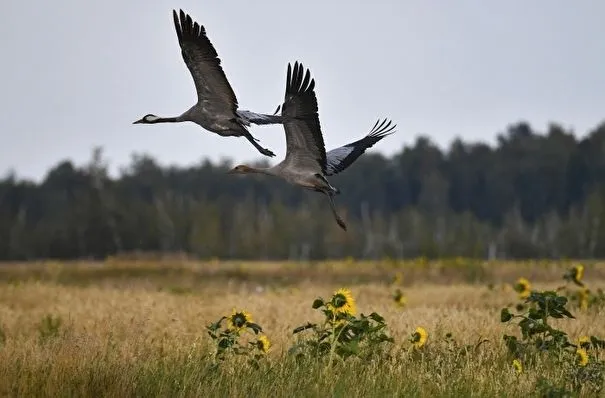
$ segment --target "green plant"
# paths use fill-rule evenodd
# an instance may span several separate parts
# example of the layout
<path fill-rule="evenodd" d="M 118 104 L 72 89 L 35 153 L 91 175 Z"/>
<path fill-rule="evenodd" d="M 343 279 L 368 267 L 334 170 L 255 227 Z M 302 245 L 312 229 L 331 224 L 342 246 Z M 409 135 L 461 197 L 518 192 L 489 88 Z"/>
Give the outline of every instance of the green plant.
<path fill-rule="evenodd" d="M 504 335 L 504 339 L 509 350 L 513 354 L 517 356 L 524 356 L 529 351 L 530 347 L 539 351 L 545 351 L 553 349 L 559 349 L 573 346 L 568 340 L 566 333 L 558 329 L 551 326 L 549 322 L 552 317 L 558 319 L 566 317 L 569 318 L 575 318 L 565 307 L 568 301 L 566 297 L 558 295 L 555 291 L 538 292 L 532 291 L 526 300 L 528 307 L 524 312 L 513 315 L 507 307 L 502 309 L 500 317 L 502 322 L 509 322 L 516 318 L 521 320 L 518 323 L 522 338 L 521 342 L 514 336 Z"/>
<path fill-rule="evenodd" d="M 500 315 L 501 322 L 508 323 L 519 318 L 518 326 L 521 333 L 520 339 L 516 336 L 504 334 L 503 338 L 510 354 L 519 362 L 531 364 L 535 362 L 539 356 L 544 355 L 565 373 L 565 385 L 554 385 L 549 380 L 541 378 L 537 384 L 537 389 L 541 392 L 541 396 L 556 397 L 568 396 L 570 391 L 567 387 L 576 392 L 585 389 L 592 391 L 602 391 L 605 363 L 598 358 L 598 349 L 605 348 L 605 341 L 594 336 L 581 338 L 576 345 L 570 342 L 567 333 L 553 326 L 551 320 L 564 318 L 575 319 L 573 315 L 567 310 L 568 299 L 554 291 L 538 292 L 532 291 L 526 300 L 527 308 L 523 306 L 520 314 L 512 314 L 508 308 L 502 308 Z M 587 350 L 594 350 L 594 356 L 591 360 Z"/>
<path fill-rule="evenodd" d="M 251 315 L 247 312 L 242 310 L 238 312 L 234 309 L 231 315 L 222 317 L 216 322 L 211 324 L 206 327 L 208 333 L 215 345 L 215 359 L 223 361 L 231 354 L 247 357 L 250 364 L 256 367 L 259 367 L 259 362 L 269 350 L 270 344 L 268 338 L 264 335 L 259 335 L 262 331 L 262 327 L 252 321 Z M 251 341 L 243 342 L 243 334 L 247 332 L 251 332 L 257 337 Z M 227 325 L 223 326 L 225 320 Z"/>
<path fill-rule="evenodd" d="M 290 354 L 301 357 L 307 354 L 313 356 L 321 356 L 328 355 L 328 366 L 330 366 L 335 355 L 343 360 L 353 356 L 367 358 L 377 354 L 380 350 L 381 344 L 386 342 L 393 343 L 393 338 L 388 335 L 385 319 L 376 312 L 366 315 L 355 316 L 356 306 L 353 297 L 348 289 L 338 289 L 328 302 L 322 298 L 315 298 L 311 308 L 321 311 L 324 316 L 324 320 L 321 324 L 307 323 L 294 329 L 293 334 L 297 334 L 306 331 L 312 331 L 311 337 L 301 339 L 289 350 Z"/>

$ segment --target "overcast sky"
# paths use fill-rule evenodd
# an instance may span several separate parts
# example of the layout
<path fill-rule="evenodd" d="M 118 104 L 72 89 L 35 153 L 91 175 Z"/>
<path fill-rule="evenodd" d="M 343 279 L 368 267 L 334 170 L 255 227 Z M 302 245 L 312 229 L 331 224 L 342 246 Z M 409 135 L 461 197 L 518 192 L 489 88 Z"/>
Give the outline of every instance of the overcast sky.
<path fill-rule="evenodd" d="M 39 1 L 4 0 L 0 6 L 0 110 L 0 174 L 13 168 L 18 176 L 39 179 L 60 160 L 70 158 L 80 165 L 88 160 L 93 146 L 102 146 L 114 170 L 129 163 L 132 152 L 152 154 L 161 164 L 189 165 L 208 157 L 214 160 L 229 157 L 238 162 L 260 159 L 261 155 L 243 138 L 223 138 L 192 124 L 131 125 L 133 121 L 150 112 L 162 116 L 177 116 L 196 102 L 193 83 L 180 54 L 172 20 L 172 7 L 181 7 L 206 28 L 242 108 L 270 114 L 283 99 L 287 62 L 299 60 L 311 69 L 315 82 L 327 150 L 362 137 L 379 117 L 391 117 L 398 125 L 398 132 L 371 149 L 390 155 L 423 133 L 445 148 L 457 135 L 471 141 L 491 141 L 511 123 L 524 119 L 541 132 L 553 120 L 583 135 L 605 118 L 605 1 L 517 0 L 502 2 L 480 0 L 304 1 L 191 1 L 107 0 L 94 2 L 69 0 Z M 285 140 L 281 126 L 255 126 L 251 132 L 278 155 L 274 162 L 285 156 Z"/>

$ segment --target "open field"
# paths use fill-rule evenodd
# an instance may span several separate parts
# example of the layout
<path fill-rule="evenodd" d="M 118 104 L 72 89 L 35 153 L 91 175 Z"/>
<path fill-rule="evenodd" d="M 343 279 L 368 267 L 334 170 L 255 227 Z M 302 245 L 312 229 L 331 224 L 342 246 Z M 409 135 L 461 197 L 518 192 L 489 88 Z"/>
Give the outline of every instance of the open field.
<path fill-rule="evenodd" d="M 522 302 L 511 286 L 520 277 L 528 278 L 536 291 L 567 285 L 575 293 L 579 288 L 563 280 L 561 276 L 578 262 L 477 262 L 461 259 L 433 262 L 423 260 L 358 262 L 350 260 L 309 263 L 199 262 L 177 259 L 155 260 L 110 259 L 103 263 L 87 262 L 64 263 L 54 262 L 2 264 L 0 270 L 0 396 L 235 396 L 533 396 L 562 387 L 582 396 L 599 396 L 600 378 L 589 382 L 586 369 L 595 369 L 603 350 L 588 350 L 589 364 L 584 367 L 576 364 L 573 350 L 569 361 L 561 351 L 525 357 L 520 375 L 512 366 L 513 355 L 508 352 L 502 335 L 520 335 L 518 326 L 499 322 L 501 308 Z M 315 297 L 331 298 L 333 292 L 342 286 L 350 289 L 357 303 L 357 315 L 376 312 L 383 316 L 394 341 L 366 348 L 376 352 L 329 364 L 328 356 L 294 358 L 287 350 L 309 331 L 293 336 L 293 329 L 308 322 L 322 322 L 322 313 L 310 307 Z M 233 308 L 247 310 L 271 342 L 270 351 L 258 361 L 258 368 L 247 363 L 244 356 L 230 356 L 215 366 L 214 347 L 204 327 L 231 313 Z M 584 311 L 571 301 L 566 306 L 577 319 L 554 319 L 550 325 L 566 332 L 573 344 L 581 335 L 605 337 L 605 306 L 597 301 Z M 592 292 L 605 286 L 605 263 L 585 262 L 583 279 Z M 428 331 L 427 344 L 415 349 L 409 339 L 419 325 Z M 400 288 L 407 301 L 403 307 L 396 305 L 392 295 Z M 571 375 L 586 377 L 574 387 Z M 402 281 L 392 282 L 397 272 L 402 274 Z"/>

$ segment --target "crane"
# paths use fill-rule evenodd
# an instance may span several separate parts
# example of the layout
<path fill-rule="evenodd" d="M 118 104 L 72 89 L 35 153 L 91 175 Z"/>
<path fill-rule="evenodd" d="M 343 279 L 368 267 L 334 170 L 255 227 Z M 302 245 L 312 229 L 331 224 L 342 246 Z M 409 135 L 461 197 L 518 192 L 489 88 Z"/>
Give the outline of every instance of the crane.
<path fill-rule="evenodd" d="M 239 164 L 227 173 L 234 174 L 247 174 L 256 173 L 279 177 L 294 185 L 310 190 L 324 194 L 328 197 L 333 215 L 338 225 L 346 231 L 346 225 L 336 210 L 333 196 L 341 192 L 329 183 L 326 177 L 339 173 L 347 168 L 369 148 L 386 136 L 393 133 L 396 126 L 389 120 L 377 121 L 368 135 L 361 139 L 330 151 L 326 153 L 318 115 L 318 107 L 316 95 L 314 90 L 315 82 L 311 77 L 310 71 L 297 61 L 293 67 L 288 63 L 285 97 L 284 102 L 281 107 L 281 115 L 287 117 L 283 124 L 285 130 L 287 149 L 285 159 L 274 166 L 266 168 L 257 168 Z"/>
<path fill-rule="evenodd" d="M 197 124 L 208 131 L 213 132 L 221 136 L 244 137 L 263 155 L 271 157 L 276 155 L 270 150 L 262 147 L 246 128 L 252 124 L 282 124 L 284 119 L 279 115 L 260 114 L 246 110 L 239 110 L 236 96 L 226 77 L 221 65 L 221 61 L 215 49 L 207 36 L 204 26 L 192 20 L 191 16 L 180 10 L 179 14 L 173 9 L 174 23 L 183 59 L 192 76 L 197 93 L 198 102 L 178 117 L 160 117 L 149 113 L 132 124 L 172 123 L 189 121 Z"/>

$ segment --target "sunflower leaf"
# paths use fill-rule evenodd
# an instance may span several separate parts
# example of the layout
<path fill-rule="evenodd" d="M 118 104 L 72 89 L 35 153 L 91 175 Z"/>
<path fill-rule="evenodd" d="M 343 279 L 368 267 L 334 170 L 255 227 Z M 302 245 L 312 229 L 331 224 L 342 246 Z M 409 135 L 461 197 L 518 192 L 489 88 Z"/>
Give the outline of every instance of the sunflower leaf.
<path fill-rule="evenodd" d="M 293 334 L 296 334 L 308 329 L 317 327 L 316 326 L 316 324 L 308 323 L 306 325 L 300 326 L 296 328 L 293 330 Z"/>
<path fill-rule="evenodd" d="M 600 339 L 595 336 L 591 336 L 590 338 L 591 342 L 594 347 L 603 348 L 605 348 L 605 340 Z"/>
<path fill-rule="evenodd" d="M 252 329 L 255 334 L 257 334 L 260 332 L 262 332 L 262 327 L 259 325 L 255 323 L 249 322 L 247 322 L 246 325 L 248 328 Z"/>
<path fill-rule="evenodd" d="M 313 301 L 312 308 L 315 309 L 319 308 L 325 305 L 325 303 L 323 299 L 321 298 L 317 298 Z"/>
<path fill-rule="evenodd" d="M 370 318 L 375 321 L 380 323 L 384 323 L 384 317 L 375 312 L 373 312 L 369 315 L 369 319 Z"/>
<path fill-rule="evenodd" d="M 223 316 L 216 322 L 211 324 L 206 328 L 212 331 L 215 331 L 219 329 L 223 320 L 227 318 L 224 316 Z"/>
<path fill-rule="evenodd" d="M 500 318 L 501 322 L 504 323 L 510 321 L 513 317 L 514 316 L 510 313 L 508 308 L 502 308 Z"/>

